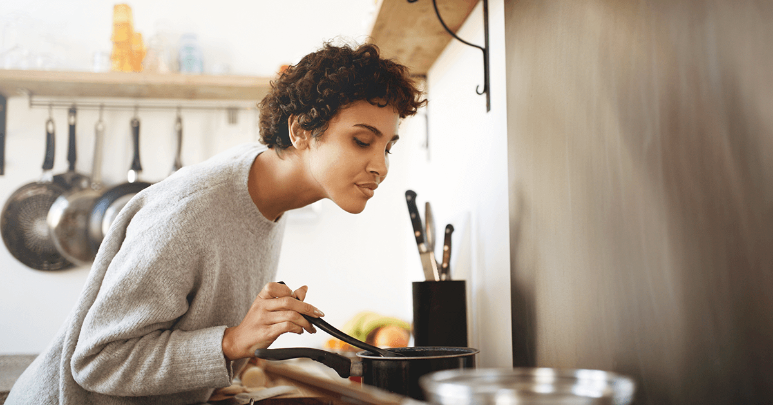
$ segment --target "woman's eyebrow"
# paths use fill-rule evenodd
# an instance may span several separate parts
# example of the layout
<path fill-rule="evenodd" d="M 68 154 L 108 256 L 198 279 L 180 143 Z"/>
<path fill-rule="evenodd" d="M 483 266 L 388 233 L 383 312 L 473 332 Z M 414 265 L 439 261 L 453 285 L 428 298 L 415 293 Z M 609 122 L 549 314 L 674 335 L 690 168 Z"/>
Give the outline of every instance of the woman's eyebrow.
<path fill-rule="evenodd" d="M 378 137 L 382 137 L 383 135 L 381 131 L 377 128 L 367 124 L 361 123 L 357 124 L 352 125 L 356 127 L 361 127 L 366 129 L 370 131 L 376 135 Z M 393 142 L 397 141 L 399 139 L 399 135 L 394 135 L 392 139 L 390 140 Z"/>

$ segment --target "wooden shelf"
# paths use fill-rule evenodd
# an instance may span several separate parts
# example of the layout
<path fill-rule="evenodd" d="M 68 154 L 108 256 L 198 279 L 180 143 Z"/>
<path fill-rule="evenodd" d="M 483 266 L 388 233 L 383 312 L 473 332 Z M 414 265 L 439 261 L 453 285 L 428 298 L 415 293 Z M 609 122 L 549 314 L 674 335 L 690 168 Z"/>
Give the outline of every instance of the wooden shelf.
<path fill-rule="evenodd" d="M 71 97 L 75 98 L 84 97 L 149 98 L 199 100 L 249 100 L 260 101 L 270 89 L 270 78 L 243 76 L 224 76 L 147 73 L 133 73 L 111 72 L 102 73 L 84 72 L 11 70 L 0 70 L 0 92 L 7 97 L 27 93 L 36 96 Z"/>
<path fill-rule="evenodd" d="M 383 0 L 380 5 L 379 10 L 371 31 L 371 42 L 379 46 L 385 57 L 394 59 L 410 68 L 413 75 L 425 76 L 431 67 L 452 38 L 443 28 L 435 13 L 431 0 L 421 0 L 411 4 L 406 0 Z M 439 0 L 437 3 L 440 14 L 446 24 L 453 32 L 457 32 L 477 4 L 479 0 Z"/>
<path fill-rule="evenodd" d="M 247 76 L 225 76 L 147 73 L 43 71 L 17 70 L 0 70 L 0 93 L 7 97 L 22 94 L 46 97 L 60 97 L 145 98 L 200 100 L 261 100 L 270 89 L 270 78 Z M 452 38 L 443 28 L 435 13 L 430 0 L 421 0 L 411 4 L 406 0 L 382 0 L 371 31 L 371 42 L 379 46 L 385 57 L 392 58 L 409 67 L 413 75 L 425 76 L 440 54 Z M 441 16 L 451 30 L 455 32 L 460 28 L 479 0 L 440 0 L 438 5 Z"/>

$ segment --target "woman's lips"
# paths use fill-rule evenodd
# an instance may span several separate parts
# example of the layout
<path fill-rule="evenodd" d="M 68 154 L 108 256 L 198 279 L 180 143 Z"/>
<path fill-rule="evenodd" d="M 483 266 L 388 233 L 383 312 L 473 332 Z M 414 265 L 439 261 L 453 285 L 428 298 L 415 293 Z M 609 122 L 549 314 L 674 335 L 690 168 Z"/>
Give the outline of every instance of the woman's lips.
<path fill-rule="evenodd" d="M 364 195 L 370 198 L 374 196 L 375 190 L 378 186 L 375 184 L 357 184 L 358 187 Z"/>

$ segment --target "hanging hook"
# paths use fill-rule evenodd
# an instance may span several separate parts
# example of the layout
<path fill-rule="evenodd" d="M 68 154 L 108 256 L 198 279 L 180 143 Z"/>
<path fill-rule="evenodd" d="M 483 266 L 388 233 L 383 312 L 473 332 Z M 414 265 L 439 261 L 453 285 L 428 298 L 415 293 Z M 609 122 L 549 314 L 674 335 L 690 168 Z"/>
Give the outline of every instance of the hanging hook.
<path fill-rule="evenodd" d="M 487 112 L 490 111 L 489 60 L 489 38 L 488 15 L 488 0 L 483 0 L 484 36 L 485 45 L 483 47 L 473 44 L 458 37 L 455 33 L 451 31 L 442 18 L 437 7 L 436 0 L 432 0 L 433 7 L 436 15 L 443 28 L 455 39 L 466 45 L 476 48 L 482 51 L 484 62 L 484 82 L 482 91 L 478 85 L 476 88 L 476 94 L 481 95 L 486 94 L 486 104 Z M 406 0 L 410 3 L 414 3 L 419 0 Z"/>
<path fill-rule="evenodd" d="M 53 118 L 53 105 L 51 102 L 48 106 L 49 115 L 49 119 L 52 120 Z"/>
<path fill-rule="evenodd" d="M 138 104 L 135 104 L 134 109 L 134 117 L 132 117 L 136 119 L 138 118 L 138 114 L 139 106 Z"/>
<path fill-rule="evenodd" d="M 69 109 L 68 112 L 68 124 L 71 125 L 75 125 L 76 121 L 77 112 L 77 108 L 75 104 L 73 103 Z"/>
<path fill-rule="evenodd" d="M 95 130 L 101 134 L 103 130 L 104 132 L 103 112 L 104 108 L 104 104 L 100 104 L 99 111 L 99 117 L 97 122 L 95 125 Z"/>

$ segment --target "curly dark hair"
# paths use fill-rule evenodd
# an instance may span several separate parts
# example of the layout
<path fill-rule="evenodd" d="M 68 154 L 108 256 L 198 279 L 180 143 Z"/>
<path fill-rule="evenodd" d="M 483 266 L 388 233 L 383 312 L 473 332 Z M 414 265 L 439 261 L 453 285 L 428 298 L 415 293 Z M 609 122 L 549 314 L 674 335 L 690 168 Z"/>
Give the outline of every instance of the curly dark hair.
<path fill-rule="evenodd" d="M 312 137 L 317 138 L 327 129 L 329 121 L 343 108 L 356 101 L 365 100 L 380 107 L 392 106 L 401 118 L 414 115 L 418 109 L 427 103 L 405 66 L 381 57 L 379 48 L 372 44 L 364 44 L 354 48 L 347 45 L 335 46 L 326 42 L 321 49 L 305 56 L 298 64 L 289 67 L 275 80 L 271 82 L 271 90 L 258 105 L 260 112 L 260 142 L 279 151 L 291 146 L 288 128 L 288 118 L 295 114 L 302 129 L 311 131 Z"/>

